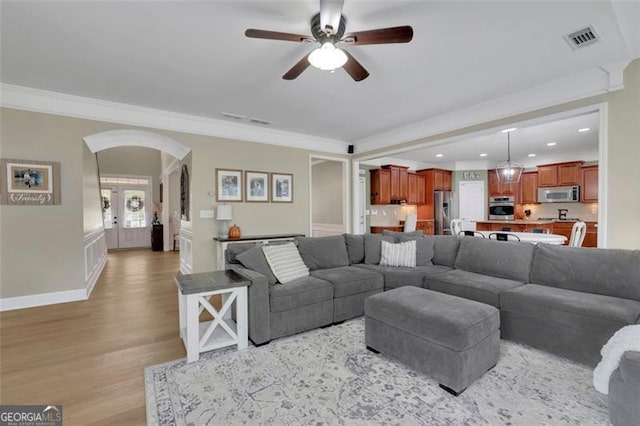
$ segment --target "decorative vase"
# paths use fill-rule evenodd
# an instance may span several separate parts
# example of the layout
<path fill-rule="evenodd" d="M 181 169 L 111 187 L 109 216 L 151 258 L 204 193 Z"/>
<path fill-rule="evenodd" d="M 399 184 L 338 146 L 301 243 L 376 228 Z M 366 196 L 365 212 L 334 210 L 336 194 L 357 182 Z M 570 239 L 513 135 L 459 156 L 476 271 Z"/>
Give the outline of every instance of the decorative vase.
<path fill-rule="evenodd" d="M 228 233 L 228 237 L 231 239 L 237 239 L 241 237 L 241 232 L 239 227 L 235 224 L 231 227 L 230 228 Z"/>

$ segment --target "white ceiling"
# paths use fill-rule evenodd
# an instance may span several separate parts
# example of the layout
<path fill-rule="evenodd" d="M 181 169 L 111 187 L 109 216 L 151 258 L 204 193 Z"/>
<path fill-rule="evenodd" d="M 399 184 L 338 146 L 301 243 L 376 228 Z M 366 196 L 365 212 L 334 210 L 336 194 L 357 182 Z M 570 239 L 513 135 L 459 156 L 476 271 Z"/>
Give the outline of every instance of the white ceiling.
<path fill-rule="evenodd" d="M 538 164 L 577 160 L 594 161 L 598 159 L 599 134 L 599 113 L 590 113 L 547 123 L 517 129 L 511 133 L 511 159 L 531 168 Z M 490 167 L 507 160 L 507 134 L 497 131 L 489 134 L 462 138 L 454 142 L 430 145 L 426 147 L 405 152 L 367 162 L 367 164 L 395 164 L 406 165 L 412 168 L 441 167 L 455 169 L 464 169 Z M 584 132 L 577 131 L 586 128 L 591 130 Z M 553 146 L 546 145 L 555 142 Z M 483 153 L 488 155 L 481 158 Z M 534 158 L 528 155 L 535 154 Z"/>
<path fill-rule="evenodd" d="M 414 26 L 414 40 L 407 44 L 345 47 L 370 71 L 370 78 L 356 84 L 342 69 L 333 74 L 309 68 L 295 81 L 285 81 L 280 77 L 314 45 L 245 38 L 244 30 L 251 27 L 309 35 L 309 20 L 319 9 L 317 0 L 281 1 L 191 1 L 131 2 L 2 1 L 1 23 L 1 78 L 4 83 L 218 119 L 224 111 L 273 122 L 270 128 L 340 140 L 350 143 L 468 106 L 547 83 L 579 72 L 630 58 L 636 51 L 625 44 L 624 30 L 619 23 L 620 11 L 629 5 L 637 12 L 637 2 L 607 1 L 377 1 L 345 0 L 343 12 L 347 19 L 347 32 L 401 25 Z M 603 39 L 596 44 L 574 52 L 561 36 L 592 24 Z"/>

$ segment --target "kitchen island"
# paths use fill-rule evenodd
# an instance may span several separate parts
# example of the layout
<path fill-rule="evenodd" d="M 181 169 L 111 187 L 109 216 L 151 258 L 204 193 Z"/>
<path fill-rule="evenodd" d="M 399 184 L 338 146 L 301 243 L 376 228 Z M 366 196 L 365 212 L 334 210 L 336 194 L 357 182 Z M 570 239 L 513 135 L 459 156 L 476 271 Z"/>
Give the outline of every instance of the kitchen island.
<path fill-rule="evenodd" d="M 534 230 L 541 229 L 543 233 L 553 233 L 554 220 L 533 220 L 535 219 L 528 220 L 524 220 L 498 220 L 476 221 L 476 230 L 481 231 L 499 231 L 522 232 L 534 232 Z"/>

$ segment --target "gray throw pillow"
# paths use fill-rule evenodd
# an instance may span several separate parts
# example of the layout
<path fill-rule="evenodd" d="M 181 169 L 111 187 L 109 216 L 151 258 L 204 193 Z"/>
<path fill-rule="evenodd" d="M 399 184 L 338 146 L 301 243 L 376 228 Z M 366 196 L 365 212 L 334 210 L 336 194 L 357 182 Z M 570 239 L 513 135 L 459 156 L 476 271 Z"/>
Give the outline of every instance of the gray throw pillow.
<path fill-rule="evenodd" d="M 363 263 L 365 258 L 364 235 L 343 234 L 347 248 L 348 256 L 350 265 L 354 264 Z"/>
<path fill-rule="evenodd" d="M 382 235 L 389 236 L 393 237 L 395 243 L 402 242 L 414 240 L 418 238 L 421 238 L 424 234 L 422 230 L 418 230 L 410 232 L 404 233 L 406 232 L 401 232 L 388 230 L 384 230 Z"/>
<path fill-rule="evenodd" d="M 318 237 L 297 237 L 298 249 L 301 256 L 304 262 L 310 270 L 326 269 L 346 266 L 350 265 L 345 241 L 343 235 L 334 235 L 336 236 Z"/>
<path fill-rule="evenodd" d="M 231 264 L 235 264 L 239 263 L 236 258 L 240 254 L 250 249 L 255 246 L 256 246 L 256 242 L 251 242 L 247 243 L 231 243 L 227 245 L 227 249 L 225 251 L 225 257 L 226 263 Z"/>
<path fill-rule="evenodd" d="M 433 265 L 432 260 L 434 256 L 434 244 L 435 238 L 432 236 L 426 236 L 422 238 L 416 239 L 416 266 L 429 266 Z"/>
<path fill-rule="evenodd" d="M 253 247 L 235 256 L 235 260 L 239 262 L 246 268 L 254 271 L 266 276 L 270 286 L 274 285 L 277 281 L 277 280 L 270 267 L 263 253 L 262 246 L 254 245 Z"/>
<path fill-rule="evenodd" d="M 373 234 L 369 233 L 364 235 L 365 257 L 364 264 L 370 264 L 377 265 L 380 263 L 381 255 L 381 241 L 383 240 L 391 243 L 395 243 L 393 236 L 389 235 L 377 234 Z"/>

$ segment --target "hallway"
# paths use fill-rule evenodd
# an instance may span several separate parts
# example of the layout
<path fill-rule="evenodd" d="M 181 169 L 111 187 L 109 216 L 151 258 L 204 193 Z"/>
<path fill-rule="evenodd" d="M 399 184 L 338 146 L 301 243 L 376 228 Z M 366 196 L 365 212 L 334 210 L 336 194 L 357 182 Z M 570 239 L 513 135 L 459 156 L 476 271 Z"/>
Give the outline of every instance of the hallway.
<path fill-rule="evenodd" d="M 143 370 L 148 366 L 184 357 L 185 352 L 178 334 L 177 291 L 173 278 L 178 270 L 179 252 L 154 252 L 148 249 L 110 252 L 107 264 L 89 300 L 0 313 L 0 404 L 63 404 L 64 425 L 105 424 L 146 424 Z"/>

